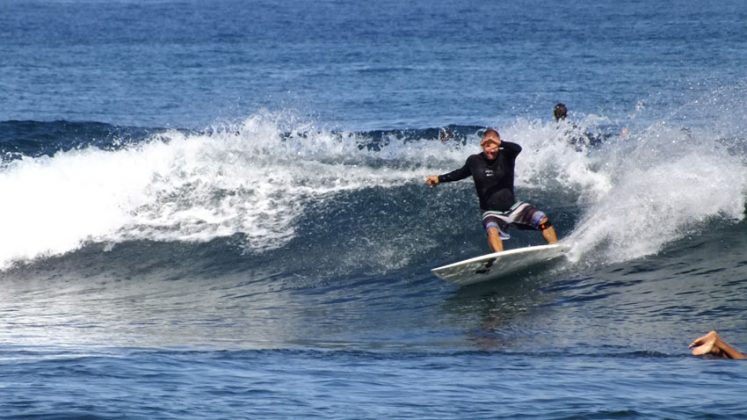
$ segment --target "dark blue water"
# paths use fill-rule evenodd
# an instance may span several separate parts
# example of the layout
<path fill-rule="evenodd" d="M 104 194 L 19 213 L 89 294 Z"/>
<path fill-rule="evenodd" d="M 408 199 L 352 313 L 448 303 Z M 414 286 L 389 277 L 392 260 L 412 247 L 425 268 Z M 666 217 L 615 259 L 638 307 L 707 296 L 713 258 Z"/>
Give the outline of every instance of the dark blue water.
<path fill-rule="evenodd" d="M 71 1 L 6 1 L 0 5 L 0 411 L 7 417 L 278 418 L 484 418 L 507 417 L 566 418 L 734 418 L 747 413 L 747 366 L 741 362 L 691 357 L 686 344 L 712 328 L 741 350 L 747 350 L 747 199 L 747 28 L 747 6 L 740 1 L 647 3 L 577 2 L 573 4 L 412 2 L 291 2 Z M 497 126 L 503 137 L 525 147 L 517 162 L 516 193 L 546 210 L 570 252 L 563 262 L 500 281 L 460 289 L 433 276 L 429 269 L 487 252 L 472 184 L 467 181 L 427 189 L 422 178 L 454 169 L 478 149 L 478 131 L 486 125 Z M 537 233 L 518 231 L 506 245 L 511 248 L 542 243 Z M 550 113 L 558 100 L 570 106 L 569 122 L 555 124 Z M 454 140 L 439 141 L 442 126 L 454 132 Z"/>

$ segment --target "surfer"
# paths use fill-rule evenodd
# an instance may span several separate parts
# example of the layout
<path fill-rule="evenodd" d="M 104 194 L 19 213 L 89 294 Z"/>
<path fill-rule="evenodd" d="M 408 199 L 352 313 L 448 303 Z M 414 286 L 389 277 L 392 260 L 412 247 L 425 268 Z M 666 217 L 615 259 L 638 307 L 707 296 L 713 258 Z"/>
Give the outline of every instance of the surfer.
<path fill-rule="evenodd" d="M 427 176 L 425 180 L 427 185 L 433 187 L 441 183 L 457 181 L 472 176 L 479 200 L 482 213 L 482 222 L 487 234 L 489 246 L 495 252 L 503 251 L 502 240 L 510 237 L 507 232 L 509 226 L 513 225 L 520 229 L 531 229 L 540 231 L 547 242 L 551 244 L 558 242 L 555 230 L 546 214 L 528 203 L 517 201 L 514 195 L 514 173 L 515 159 L 522 149 L 518 144 L 502 141 L 498 132 L 491 127 L 484 131 L 481 142 L 482 153 L 469 156 L 464 166 L 447 174 Z"/>
<path fill-rule="evenodd" d="M 610 132 L 590 132 L 585 130 L 581 133 L 577 124 L 567 120 L 568 112 L 567 106 L 561 102 L 557 102 L 553 109 L 553 115 L 557 128 L 564 130 L 564 136 L 569 138 L 568 143 L 574 146 L 575 150 L 580 152 L 591 147 L 595 147 L 600 145 L 606 141 L 615 137 L 615 134 Z M 630 135 L 630 130 L 626 127 L 621 128 L 617 137 L 621 139 L 627 139 Z"/>
<path fill-rule="evenodd" d="M 553 116 L 555 120 L 557 128 L 563 132 L 563 137 L 567 139 L 568 144 L 572 145 L 577 152 L 582 152 L 592 145 L 596 145 L 601 143 L 601 139 L 597 138 L 586 132 L 582 132 L 576 124 L 568 120 L 567 121 L 568 108 L 564 103 L 558 102 L 553 109 Z"/>
<path fill-rule="evenodd" d="M 705 335 L 694 340 L 689 346 L 692 350 L 692 354 L 695 356 L 710 355 L 732 359 L 745 359 L 747 356 L 730 346 L 729 344 L 722 340 L 714 329 Z"/>

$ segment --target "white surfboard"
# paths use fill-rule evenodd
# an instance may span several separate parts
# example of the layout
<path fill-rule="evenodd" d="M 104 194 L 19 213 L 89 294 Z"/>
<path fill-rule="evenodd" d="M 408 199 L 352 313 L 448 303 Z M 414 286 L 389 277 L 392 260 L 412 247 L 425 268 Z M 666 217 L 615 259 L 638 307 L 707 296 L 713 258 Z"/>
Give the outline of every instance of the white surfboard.
<path fill-rule="evenodd" d="M 496 279 L 508 276 L 522 270 L 551 261 L 560 257 L 565 253 L 568 247 L 558 244 L 550 244 L 552 245 L 533 246 L 484 255 L 455 263 L 435 268 L 431 270 L 438 277 L 462 286 Z"/>

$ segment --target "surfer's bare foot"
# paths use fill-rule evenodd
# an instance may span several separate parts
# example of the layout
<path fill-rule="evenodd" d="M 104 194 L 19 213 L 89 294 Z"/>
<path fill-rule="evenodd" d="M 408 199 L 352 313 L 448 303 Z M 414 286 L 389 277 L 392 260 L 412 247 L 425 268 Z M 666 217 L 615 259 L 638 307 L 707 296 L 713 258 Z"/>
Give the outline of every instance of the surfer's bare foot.
<path fill-rule="evenodd" d="M 716 331 L 712 330 L 705 335 L 698 338 L 692 342 L 689 346 L 693 355 L 696 356 L 700 356 L 708 354 L 720 357 L 735 359 L 743 359 L 747 357 L 742 353 L 732 347 L 727 343 L 722 340 Z"/>

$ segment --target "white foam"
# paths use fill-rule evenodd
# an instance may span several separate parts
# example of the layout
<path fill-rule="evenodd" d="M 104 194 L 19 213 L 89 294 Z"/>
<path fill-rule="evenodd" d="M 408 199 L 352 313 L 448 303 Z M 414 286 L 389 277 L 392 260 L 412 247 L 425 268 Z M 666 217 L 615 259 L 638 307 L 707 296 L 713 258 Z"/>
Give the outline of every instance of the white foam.
<path fill-rule="evenodd" d="M 591 254 L 605 262 L 621 262 L 657 253 L 668 244 L 704 231 L 707 222 L 718 219 L 736 221 L 743 219 L 747 194 L 747 172 L 743 157 L 730 154 L 718 146 L 708 129 L 699 129 L 696 141 L 692 131 L 672 128 L 660 123 L 653 126 L 635 138 L 620 140 L 609 147 L 603 157 L 608 162 L 599 166 L 612 182 L 611 187 L 604 193 L 594 195 L 592 199 L 584 203 L 582 218 L 568 239 L 574 246 L 574 255 L 578 259 Z"/>
<path fill-rule="evenodd" d="M 585 134 L 604 119 L 594 116 L 589 116 L 576 124 L 564 123 L 546 123 L 521 119 L 501 130 L 502 139 L 520 144 L 523 150 L 516 162 L 516 187 L 547 189 L 562 188 L 592 195 L 605 194 L 612 188 L 612 181 L 607 172 L 598 169 L 597 161 L 588 153 L 589 147 Z M 580 140 L 580 144 L 570 144 L 573 138 Z"/>
<path fill-rule="evenodd" d="M 361 149 L 351 134 L 347 137 L 297 124 L 289 130 L 287 117 L 260 112 L 235 127 L 222 127 L 205 134 L 186 135 L 177 131 L 166 131 L 139 146 L 115 151 L 104 151 L 93 148 L 61 153 L 52 157 L 28 158 L 11 163 L 0 172 L 0 192 L 4 199 L 0 211 L 0 232 L 4 233 L 0 246 L 0 267 L 7 267 L 11 262 L 70 252 L 90 241 L 116 243 L 124 240 L 143 239 L 162 241 L 205 241 L 240 233 L 246 238 L 246 246 L 256 250 L 277 248 L 295 236 L 295 223 L 308 204 L 340 192 L 372 187 L 390 187 L 421 179 L 429 171 L 365 163 L 390 158 L 393 151 L 381 154 Z"/>

